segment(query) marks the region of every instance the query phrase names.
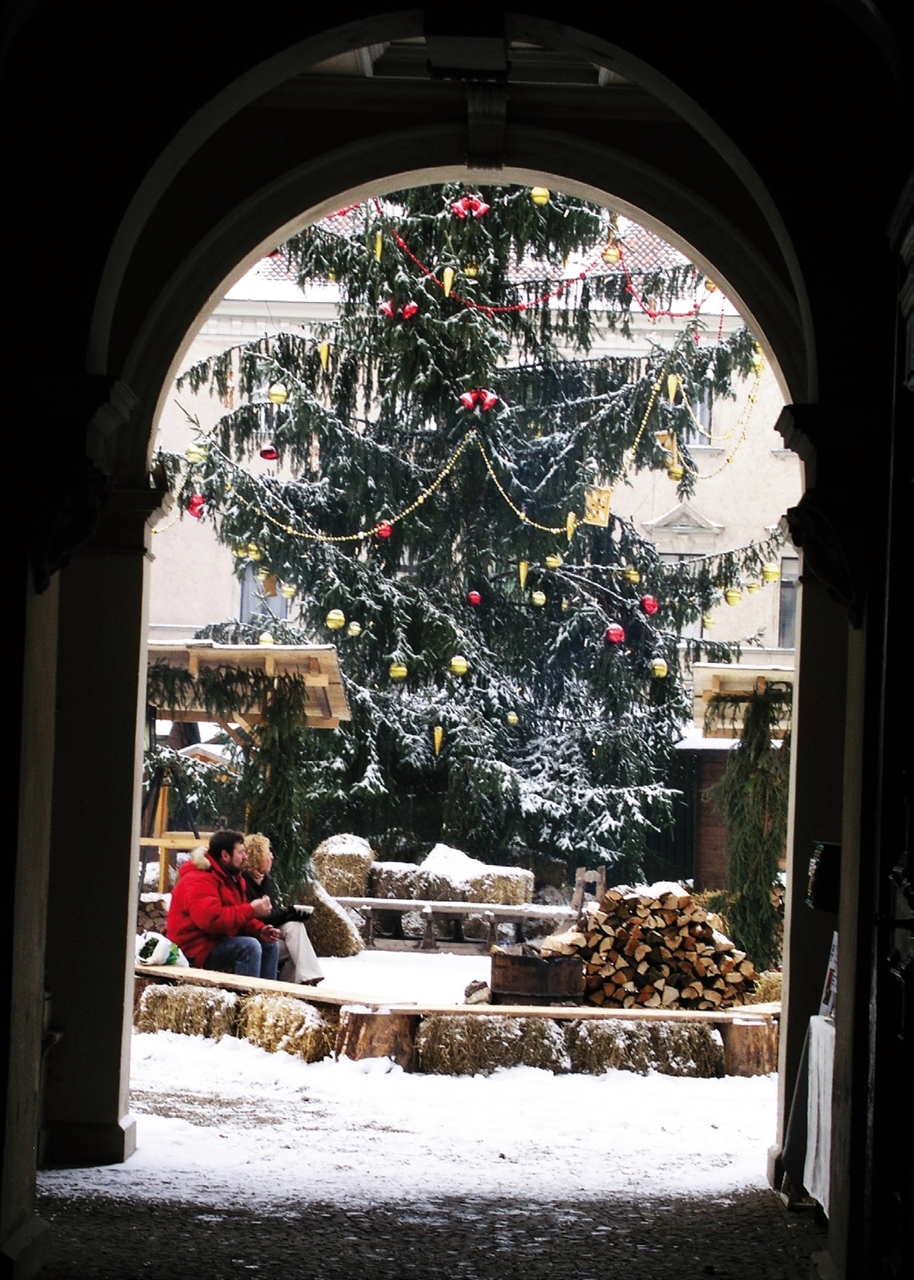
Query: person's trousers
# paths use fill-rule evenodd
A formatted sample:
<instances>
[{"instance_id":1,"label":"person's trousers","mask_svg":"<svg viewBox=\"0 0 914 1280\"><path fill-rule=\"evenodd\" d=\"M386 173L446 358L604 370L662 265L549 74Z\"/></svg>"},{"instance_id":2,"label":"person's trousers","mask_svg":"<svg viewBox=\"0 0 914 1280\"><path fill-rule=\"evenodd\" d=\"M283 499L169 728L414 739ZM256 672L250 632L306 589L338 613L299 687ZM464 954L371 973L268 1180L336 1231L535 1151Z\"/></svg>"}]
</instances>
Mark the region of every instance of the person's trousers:
<instances>
[{"instance_id":1,"label":"person's trousers","mask_svg":"<svg viewBox=\"0 0 914 1280\"><path fill-rule=\"evenodd\" d=\"M224 939L217 944L203 967L207 969L272 980L277 978L279 955L279 942L261 942L257 937L239 936Z\"/></svg>"}]
</instances>

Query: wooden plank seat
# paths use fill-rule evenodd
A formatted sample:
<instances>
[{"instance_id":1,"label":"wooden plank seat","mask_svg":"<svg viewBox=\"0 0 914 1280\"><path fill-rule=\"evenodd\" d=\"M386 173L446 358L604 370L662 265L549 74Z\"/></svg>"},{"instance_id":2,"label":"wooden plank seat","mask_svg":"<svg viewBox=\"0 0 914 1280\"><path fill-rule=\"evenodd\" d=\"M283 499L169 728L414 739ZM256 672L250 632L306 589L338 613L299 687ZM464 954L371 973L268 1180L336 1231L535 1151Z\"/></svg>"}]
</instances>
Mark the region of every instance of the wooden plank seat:
<instances>
[{"instance_id":1,"label":"wooden plank seat","mask_svg":"<svg viewBox=\"0 0 914 1280\"><path fill-rule=\"evenodd\" d=\"M382 1024L392 1019L394 1039L405 1036L407 1023L414 1034L423 1018L431 1016L505 1017L548 1018L559 1021L579 1020L628 1022L707 1023L720 1032L724 1044L725 1074L750 1075L775 1071L780 1003L739 1006L724 1011L602 1008L593 1006L497 1005L473 1005L383 1001L352 992L273 981L208 970L136 964L135 979L177 985L186 984L232 991L247 995L263 992L290 996L320 1008L334 1009L341 1014L340 1037L337 1042L337 1054L343 1044L347 1057L379 1056L378 1046L391 1041ZM380 1028L355 1049L347 1028L350 1013ZM411 1051L407 1044L401 1065L413 1070Z\"/></svg>"},{"instance_id":2,"label":"wooden plank seat","mask_svg":"<svg viewBox=\"0 0 914 1280\"><path fill-rule=\"evenodd\" d=\"M368 897L338 896L334 900L344 907L354 909L367 916L367 946L375 946L375 912L388 911L402 914L415 912L422 915L424 931L420 949L433 950L438 947L433 925L435 916L452 916L459 933L455 941L462 941L462 920L469 916L482 916L488 927L488 934L484 945L488 947L497 943L497 925L499 921L512 922L515 926L515 940L522 943L525 939L524 925L531 919L576 919L579 913L570 906L543 906L536 904L502 904L460 901L438 901L422 899L393 899Z\"/></svg>"}]
</instances>

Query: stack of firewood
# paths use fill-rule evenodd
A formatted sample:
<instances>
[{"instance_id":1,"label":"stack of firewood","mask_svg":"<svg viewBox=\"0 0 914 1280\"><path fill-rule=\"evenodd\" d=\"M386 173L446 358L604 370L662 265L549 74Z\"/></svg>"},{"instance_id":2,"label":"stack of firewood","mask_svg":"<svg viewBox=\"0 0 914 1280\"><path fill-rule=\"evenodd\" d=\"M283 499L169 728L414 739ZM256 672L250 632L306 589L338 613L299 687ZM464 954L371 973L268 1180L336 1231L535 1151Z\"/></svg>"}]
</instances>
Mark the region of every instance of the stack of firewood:
<instances>
[{"instance_id":1,"label":"stack of firewood","mask_svg":"<svg viewBox=\"0 0 914 1280\"><path fill-rule=\"evenodd\" d=\"M656 886L646 891L609 890L596 908L586 911L583 927L545 939L541 946L543 955L580 955L585 969L585 1002L598 1005L628 1008L717 1010L745 1003L759 977L749 959L718 929L719 919L694 903L690 895L678 886Z\"/></svg>"}]
</instances>

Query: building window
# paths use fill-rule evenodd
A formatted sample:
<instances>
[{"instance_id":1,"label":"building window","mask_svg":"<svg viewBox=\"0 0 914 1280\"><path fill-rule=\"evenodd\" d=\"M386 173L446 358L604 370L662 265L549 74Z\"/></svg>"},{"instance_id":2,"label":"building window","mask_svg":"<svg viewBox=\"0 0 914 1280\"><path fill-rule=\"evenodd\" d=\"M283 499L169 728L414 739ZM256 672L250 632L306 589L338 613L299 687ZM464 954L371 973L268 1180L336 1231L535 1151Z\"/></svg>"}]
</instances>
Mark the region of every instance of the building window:
<instances>
[{"instance_id":1,"label":"building window","mask_svg":"<svg viewBox=\"0 0 914 1280\"><path fill-rule=\"evenodd\" d=\"M798 575L798 557L782 557L781 562L781 575L779 585L779 603L778 646L783 649L794 649L796 645L796 630Z\"/></svg>"}]
</instances>

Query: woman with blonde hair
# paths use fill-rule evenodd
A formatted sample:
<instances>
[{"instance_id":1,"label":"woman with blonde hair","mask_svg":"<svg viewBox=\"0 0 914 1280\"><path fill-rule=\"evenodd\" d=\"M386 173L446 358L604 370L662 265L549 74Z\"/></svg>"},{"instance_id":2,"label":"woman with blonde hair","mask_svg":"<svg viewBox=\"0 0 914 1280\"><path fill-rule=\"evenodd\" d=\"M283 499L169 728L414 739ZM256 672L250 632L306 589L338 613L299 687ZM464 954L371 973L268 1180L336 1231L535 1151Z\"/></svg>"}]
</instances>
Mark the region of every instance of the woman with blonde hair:
<instances>
[{"instance_id":1,"label":"woman with blonde hair","mask_svg":"<svg viewBox=\"0 0 914 1280\"><path fill-rule=\"evenodd\" d=\"M279 980L307 985L316 985L324 978L304 923L304 916L311 914L312 908L291 906L287 908L280 907L278 890L270 873L274 860L269 841L261 832L244 836L246 859L243 873L249 902L268 896L273 909L263 922L279 928L281 935L279 946Z\"/></svg>"}]
</instances>

